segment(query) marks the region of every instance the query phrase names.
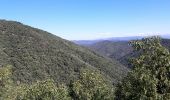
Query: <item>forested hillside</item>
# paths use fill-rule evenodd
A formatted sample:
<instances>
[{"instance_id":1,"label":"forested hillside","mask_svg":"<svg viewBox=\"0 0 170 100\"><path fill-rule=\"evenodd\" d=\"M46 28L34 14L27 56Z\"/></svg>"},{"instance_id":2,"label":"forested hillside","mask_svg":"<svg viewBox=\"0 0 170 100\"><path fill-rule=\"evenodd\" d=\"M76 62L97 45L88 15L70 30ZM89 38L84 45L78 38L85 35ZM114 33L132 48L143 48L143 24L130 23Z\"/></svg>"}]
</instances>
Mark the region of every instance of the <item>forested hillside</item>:
<instances>
[{"instance_id":1,"label":"forested hillside","mask_svg":"<svg viewBox=\"0 0 170 100\"><path fill-rule=\"evenodd\" d=\"M92 50L97 52L98 53L102 55L113 59L117 59L117 60L132 52L133 50L132 48L127 41L121 41L117 42L109 41L101 41L103 42L98 42L94 44L87 46L88 47Z\"/></svg>"},{"instance_id":2,"label":"forested hillside","mask_svg":"<svg viewBox=\"0 0 170 100\"><path fill-rule=\"evenodd\" d=\"M122 64L126 66L131 67L130 62L129 64L129 60L130 58L138 56L139 52L134 51L132 47L131 47L129 42L131 41L117 41L117 42L106 40L108 41L104 40L106 41L102 41L89 45L83 45L89 48L95 52L108 58L115 59L117 60ZM170 39L162 39L161 42L161 44L165 47L170 50Z\"/></svg>"},{"instance_id":3,"label":"forested hillside","mask_svg":"<svg viewBox=\"0 0 170 100\"><path fill-rule=\"evenodd\" d=\"M170 54L168 49L161 45L160 38L158 37L153 37L149 38L145 38L139 41L132 41L131 44L135 51L141 52L135 57L132 57L131 63L133 67L129 72L126 77L124 77L122 81L115 85L110 81L98 70L90 69L86 68L80 70L79 79L72 81L67 85L60 83L56 84L55 80L48 78L41 81L33 82L30 84L25 84L17 82L16 84L11 78L13 75L12 70L12 66L3 66L0 70L0 99L3 100L169 100L170 98L170 78L169 73L170 73L169 69L170 65Z\"/></svg>"},{"instance_id":4,"label":"forested hillside","mask_svg":"<svg viewBox=\"0 0 170 100\"><path fill-rule=\"evenodd\" d=\"M12 77L15 82L17 81L26 83L30 83L35 81L38 80L43 80L49 77L55 80L55 82L64 82L69 83L71 79L72 80L73 80L77 79L79 75L80 69L84 68L95 69L100 70L102 74L106 76L114 82L120 81L122 77L126 75L128 69L116 61L114 60L109 60L83 47L76 45L73 43L69 41L60 38L45 31L44 31L24 25L18 22L10 21L0 20L0 66L7 65L12 65L12 71L13 75Z\"/></svg>"}]
</instances>

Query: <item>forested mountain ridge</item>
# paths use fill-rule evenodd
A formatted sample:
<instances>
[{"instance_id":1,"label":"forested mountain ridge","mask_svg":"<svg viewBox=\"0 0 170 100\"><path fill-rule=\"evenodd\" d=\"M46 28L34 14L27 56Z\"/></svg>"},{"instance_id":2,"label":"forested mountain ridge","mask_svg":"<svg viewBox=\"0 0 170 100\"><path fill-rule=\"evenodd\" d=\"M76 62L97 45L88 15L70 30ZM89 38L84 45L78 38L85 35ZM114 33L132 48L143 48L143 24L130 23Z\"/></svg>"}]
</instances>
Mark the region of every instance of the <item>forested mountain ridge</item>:
<instances>
[{"instance_id":1,"label":"forested mountain ridge","mask_svg":"<svg viewBox=\"0 0 170 100\"><path fill-rule=\"evenodd\" d=\"M108 57L109 58L118 60L120 63L126 66L130 66L129 59L138 55L138 53L134 51L133 50L133 49L129 44L130 41L115 41L117 42L113 41L106 40L104 41L96 42L96 43L89 45L86 46L87 45L83 45L85 46L89 48L95 52L106 57L106 58ZM165 38L161 39L161 44L165 47L170 50L170 39L163 39Z\"/></svg>"},{"instance_id":2,"label":"forested mountain ridge","mask_svg":"<svg viewBox=\"0 0 170 100\"><path fill-rule=\"evenodd\" d=\"M12 21L0 20L0 64L1 66L9 64L13 66L13 77L12 77L14 81L18 81L26 83L30 83L37 80L42 80L46 78L46 77L50 77L56 81L57 82L64 82L69 83L70 80L73 80L78 78L80 69L85 68L95 69L99 70L106 76L114 82L120 81L122 77L127 73L128 69L126 68L118 62L114 60L114 61L109 60L83 47L77 45L69 41L63 39L45 31L40 30L26 25L24 25L21 23Z\"/></svg>"},{"instance_id":3,"label":"forested mountain ridge","mask_svg":"<svg viewBox=\"0 0 170 100\"><path fill-rule=\"evenodd\" d=\"M115 59L119 59L128 54L132 52L133 50L132 48L127 41L121 41L117 42L109 41L108 40L106 41L98 42L94 44L87 46L88 47L94 51L99 52L97 53L104 55L102 56L107 56L107 57Z\"/></svg>"}]
</instances>

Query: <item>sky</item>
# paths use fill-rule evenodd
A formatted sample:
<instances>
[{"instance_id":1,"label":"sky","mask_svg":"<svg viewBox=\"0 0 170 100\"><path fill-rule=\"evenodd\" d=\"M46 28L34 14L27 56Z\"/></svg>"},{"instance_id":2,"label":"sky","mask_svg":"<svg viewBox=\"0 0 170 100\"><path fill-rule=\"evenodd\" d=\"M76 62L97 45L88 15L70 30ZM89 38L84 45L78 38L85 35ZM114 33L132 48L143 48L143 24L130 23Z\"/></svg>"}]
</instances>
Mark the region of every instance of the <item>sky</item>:
<instances>
[{"instance_id":1,"label":"sky","mask_svg":"<svg viewBox=\"0 0 170 100\"><path fill-rule=\"evenodd\" d=\"M21 22L24 24L32 26L36 28L42 29L65 39L72 40L89 40L106 38L113 37L118 37L151 35L155 35L170 34L170 0L0 0L0 19L12 20Z\"/></svg>"}]
</instances>

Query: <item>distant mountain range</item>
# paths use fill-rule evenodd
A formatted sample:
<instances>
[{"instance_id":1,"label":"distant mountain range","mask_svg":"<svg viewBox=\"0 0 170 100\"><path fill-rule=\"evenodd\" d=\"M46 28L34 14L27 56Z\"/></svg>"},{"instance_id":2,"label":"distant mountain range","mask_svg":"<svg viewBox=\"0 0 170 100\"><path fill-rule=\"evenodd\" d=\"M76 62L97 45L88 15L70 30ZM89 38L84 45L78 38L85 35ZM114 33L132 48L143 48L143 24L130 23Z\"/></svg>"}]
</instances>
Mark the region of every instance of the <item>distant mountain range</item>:
<instances>
[{"instance_id":1,"label":"distant mountain range","mask_svg":"<svg viewBox=\"0 0 170 100\"><path fill-rule=\"evenodd\" d=\"M114 37L101 39L93 40L78 40L72 41L75 43L81 45L86 45L84 46L95 44L95 43L108 40L109 41L117 42L122 41L127 41L141 39L147 36L130 36L128 37ZM170 39L170 34L165 34L167 35L161 35L161 37L166 39Z\"/></svg>"},{"instance_id":2,"label":"distant mountain range","mask_svg":"<svg viewBox=\"0 0 170 100\"><path fill-rule=\"evenodd\" d=\"M132 40L141 39L144 37L138 36L135 36L131 37L116 37L108 38L93 40L78 40L72 41L75 43L81 45L91 45L97 43L98 42L105 41L109 40L107 41L112 41L116 42L121 41L127 41Z\"/></svg>"},{"instance_id":3,"label":"distant mountain range","mask_svg":"<svg viewBox=\"0 0 170 100\"><path fill-rule=\"evenodd\" d=\"M162 35L161 37L166 39L170 39L170 34L165 34L167 35Z\"/></svg>"}]
</instances>

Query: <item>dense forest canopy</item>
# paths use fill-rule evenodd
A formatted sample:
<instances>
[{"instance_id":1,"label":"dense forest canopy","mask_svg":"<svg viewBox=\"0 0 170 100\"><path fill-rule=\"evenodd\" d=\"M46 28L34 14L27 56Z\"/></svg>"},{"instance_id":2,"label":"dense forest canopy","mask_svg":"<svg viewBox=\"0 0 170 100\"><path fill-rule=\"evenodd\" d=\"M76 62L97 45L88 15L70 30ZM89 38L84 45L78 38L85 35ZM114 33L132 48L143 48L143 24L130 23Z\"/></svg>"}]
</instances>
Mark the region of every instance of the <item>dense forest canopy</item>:
<instances>
[{"instance_id":1,"label":"dense forest canopy","mask_svg":"<svg viewBox=\"0 0 170 100\"><path fill-rule=\"evenodd\" d=\"M131 56L130 63L132 65L131 70L127 68L114 59L110 59L94 52L85 47L79 46L69 41L62 39L47 32L27 26L17 22L1 20L0 23L0 100L170 100L170 55L167 40L163 40L159 37L154 37L144 38L140 40L135 40L130 42L130 52L138 53L134 55L136 56ZM110 53L119 52L124 51L126 49L118 49ZM127 45L127 42L122 42L121 45ZM122 59L126 53L121 55ZM115 47L119 47L119 45L114 45Z\"/></svg>"},{"instance_id":2,"label":"dense forest canopy","mask_svg":"<svg viewBox=\"0 0 170 100\"><path fill-rule=\"evenodd\" d=\"M0 69L0 99L5 100L73 100L115 100L170 100L170 75L169 77L170 70L170 55L169 50L162 46L160 42L160 37L152 37L150 38L146 38L141 40L131 42L131 46L137 51L141 51L138 57L131 59L131 62L133 66L132 70L128 74L117 86L113 86L112 82L107 79L100 71L92 69L84 69L80 71L80 75L78 80L71 81L69 85L63 84L56 84L53 79L48 79L41 81L34 82L30 84L17 83L16 85L11 78L12 74L12 66L5 66Z\"/></svg>"},{"instance_id":3,"label":"dense forest canopy","mask_svg":"<svg viewBox=\"0 0 170 100\"><path fill-rule=\"evenodd\" d=\"M80 70L84 68L87 68L99 70L110 80L112 80L115 84L119 81L127 74L128 70L128 69L121 64L115 60L108 60L101 56L93 52L86 48L77 45L69 41L63 39L45 31L27 26L22 24L22 23L11 21L0 20L0 66L4 66L8 64L12 65L13 74L12 78L15 82L19 81L25 83L29 83L34 82L37 80L42 80L46 78L51 77L56 82L64 82L69 83L70 80L75 80L78 78Z\"/></svg>"}]
</instances>

